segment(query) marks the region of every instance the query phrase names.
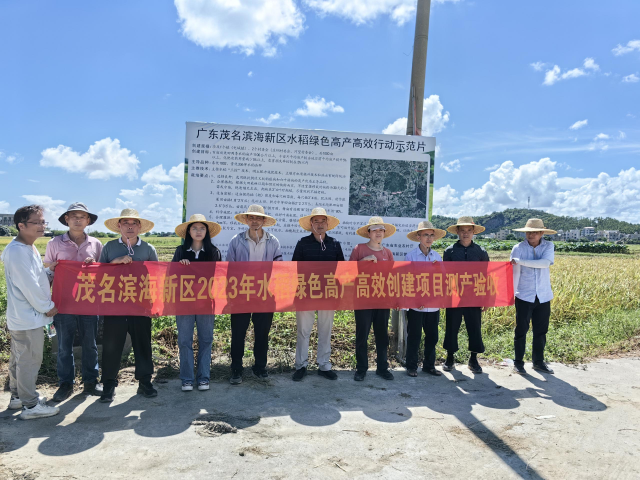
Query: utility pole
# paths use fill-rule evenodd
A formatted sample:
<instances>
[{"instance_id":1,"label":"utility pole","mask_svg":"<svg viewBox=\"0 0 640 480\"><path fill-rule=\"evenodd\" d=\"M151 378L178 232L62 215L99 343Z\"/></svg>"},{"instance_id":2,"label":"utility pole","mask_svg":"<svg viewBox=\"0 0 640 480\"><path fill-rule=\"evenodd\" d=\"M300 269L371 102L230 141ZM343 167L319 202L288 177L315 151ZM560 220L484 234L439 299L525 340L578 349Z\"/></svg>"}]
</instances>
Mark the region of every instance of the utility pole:
<instances>
[{"instance_id":1,"label":"utility pole","mask_svg":"<svg viewBox=\"0 0 640 480\"><path fill-rule=\"evenodd\" d=\"M422 135L423 109L426 69L429 23L431 0L417 0L416 24L414 42L408 117L406 135ZM403 362L406 354L406 320L404 311L392 311L391 318L391 345L392 353L399 361ZM434 166L431 161L430 169Z\"/></svg>"}]
</instances>

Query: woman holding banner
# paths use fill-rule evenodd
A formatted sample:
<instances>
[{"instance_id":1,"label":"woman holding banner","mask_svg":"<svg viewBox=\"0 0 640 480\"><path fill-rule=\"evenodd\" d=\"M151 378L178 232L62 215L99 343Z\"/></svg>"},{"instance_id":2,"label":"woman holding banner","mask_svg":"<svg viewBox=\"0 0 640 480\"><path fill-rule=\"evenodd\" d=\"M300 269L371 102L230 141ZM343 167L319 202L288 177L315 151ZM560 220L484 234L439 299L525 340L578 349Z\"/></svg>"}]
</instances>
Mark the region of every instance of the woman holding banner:
<instances>
[{"instance_id":1,"label":"woman holding banner","mask_svg":"<svg viewBox=\"0 0 640 480\"><path fill-rule=\"evenodd\" d=\"M197 326L198 344L198 352L196 376L195 380L200 391L209 390L211 355L215 316L211 314L197 314L193 315L176 315L180 361L180 378L182 382L182 391L192 391L194 384L194 365L193 342L194 326ZM175 233L184 240L184 244L177 247L172 262L179 262L183 265L188 265L192 262L210 262L221 261L221 252L212 242L212 238L219 234L222 229L219 224L208 220L201 214L193 214L188 221L175 227Z\"/></svg>"},{"instance_id":2,"label":"woman holding banner","mask_svg":"<svg viewBox=\"0 0 640 480\"><path fill-rule=\"evenodd\" d=\"M376 374L387 380L393 380L393 374L388 370L387 352L389 343L388 334L388 321L390 313L389 309L354 310L356 325L356 372L354 376L354 381L363 381L368 368L368 337L372 324L373 326L376 344L377 358L377 365ZM394 225L384 222L381 217L374 216L370 218L368 224L359 228L356 233L364 238L368 238L369 242L357 245L351 254L350 261L368 261L376 263L380 261L394 261L392 252L382 245L382 241L395 233L396 229Z\"/></svg>"}]
</instances>

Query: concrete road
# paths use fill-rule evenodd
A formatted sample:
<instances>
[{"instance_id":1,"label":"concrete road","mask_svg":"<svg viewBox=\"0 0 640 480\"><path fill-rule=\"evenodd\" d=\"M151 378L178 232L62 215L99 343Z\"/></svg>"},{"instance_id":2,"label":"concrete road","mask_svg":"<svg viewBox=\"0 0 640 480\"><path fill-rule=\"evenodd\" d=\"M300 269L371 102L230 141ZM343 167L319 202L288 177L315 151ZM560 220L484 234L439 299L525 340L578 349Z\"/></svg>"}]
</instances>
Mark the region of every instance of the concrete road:
<instances>
[{"instance_id":1,"label":"concrete road","mask_svg":"<svg viewBox=\"0 0 640 480\"><path fill-rule=\"evenodd\" d=\"M292 382L289 375L275 375L263 382L248 374L240 387L219 381L207 392L181 392L179 379L157 384L159 397L149 400L135 394L136 384L120 385L113 405L100 404L95 397L74 396L62 404L60 416L21 422L14 411L0 412L0 478L38 479L203 478L253 479L316 478L326 479L417 478L580 478L640 478L640 358L601 360L581 368L553 364L556 376L542 376L527 366L530 375L520 377L501 367L485 367L485 374L473 376L465 366L458 366L455 372L436 378L420 373L419 378L409 378L403 370L395 371L395 381L385 381L370 371L363 383L353 382L353 372L340 372L338 381L329 381L311 372L301 383ZM199 435L191 422L203 414L212 414L238 430L215 437ZM7 406L10 393L2 392L0 403Z\"/></svg>"}]
</instances>

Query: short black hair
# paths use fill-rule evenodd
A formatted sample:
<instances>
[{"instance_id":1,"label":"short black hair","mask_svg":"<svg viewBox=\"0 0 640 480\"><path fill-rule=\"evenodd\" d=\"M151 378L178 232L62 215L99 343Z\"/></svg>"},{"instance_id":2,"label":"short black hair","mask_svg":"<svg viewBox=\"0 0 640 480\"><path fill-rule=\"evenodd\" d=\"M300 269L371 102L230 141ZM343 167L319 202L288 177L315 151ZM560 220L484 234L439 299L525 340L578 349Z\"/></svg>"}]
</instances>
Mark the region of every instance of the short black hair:
<instances>
[{"instance_id":1,"label":"short black hair","mask_svg":"<svg viewBox=\"0 0 640 480\"><path fill-rule=\"evenodd\" d=\"M19 230L19 223L26 224L32 214L39 213L44 213L44 206L34 204L22 207L17 210L14 215L14 222L17 229Z\"/></svg>"}]
</instances>

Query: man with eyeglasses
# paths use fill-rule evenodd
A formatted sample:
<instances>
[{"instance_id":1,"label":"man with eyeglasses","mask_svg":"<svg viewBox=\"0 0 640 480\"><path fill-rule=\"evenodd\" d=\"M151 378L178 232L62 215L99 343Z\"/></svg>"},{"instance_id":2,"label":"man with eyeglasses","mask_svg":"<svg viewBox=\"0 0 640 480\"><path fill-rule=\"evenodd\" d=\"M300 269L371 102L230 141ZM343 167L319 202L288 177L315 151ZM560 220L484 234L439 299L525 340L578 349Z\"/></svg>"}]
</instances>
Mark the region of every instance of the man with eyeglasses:
<instances>
[{"instance_id":1,"label":"man with eyeglasses","mask_svg":"<svg viewBox=\"0 0 640 480\"><path fill-rule=\"evenodd\" d=\"M300 227L312 233L299 240L295 248L292 261L345 261L344 255L339 241L325 233L336 227L340 222L338 218L328 215L324 208L318 207L313 209L310 215L304 216L299 219ZM317 351L318 375L331 380L337 380L337 375L332 369L330 360L331 350L331 334L334 318L334 310L318 310L317 315L318 344ZM292 377L293 381L301 381L307 372L309 352L309 341L312 328L315 321L315 311L296 311L297 331L296 355L295 366L296 370Z\"/></svg>"},{"instance_id":2,"label":"man with eyeglasses","mask_svg":"<svg viewBox=\"0 0 640 480\"><path fill-rule=\"evenodd\" d=\"M38 374L43 358L44 336L43 327L49 324L58 311L51 299L50 283L53 275L49 268L45 268L40 255L34 245L35 241L43 236L47 223L44 219L44 207L37 205L31 205L17 209L13 219L19 232L15 239L9 243L3 252L1 258L4 263L7 293L6 320L11 339L9 366L9 381L11 393L9 409L23 409L19 417L24 420L48 417L59 413L59 408L46 405L46 397L40 397L36 389Z\"/></svg>"},{"instance_id":3,"label":"man with eyeglasses","mask_svg":"<svg viewBox=\"0 0 640 480\"><path fill-rule=\"evenodd\" d=\"M69 397L73 392L73 386L75 379L75 362L73 350L75 336L77 331L79 335L82 349L82 381L84 385L83 394L101 396L103 387L98 383L99 368L96 338L98 331L98 315L85 315L63 314L59 313L53 318L58 340L57 371L59 382L59 387L53 397L53 401L60 402ZM66 212L61 215L58 220L62 224L69 227L69 231L62 235L54 237L47 245L44 261L53 272L58 260L79 261L88 264L98 261L103 248L102 244L98 239L86 234L84 230L98 219L97 215L90 213L85 204L77 202L70 205Z\"/></svg>"}]
</instances>

